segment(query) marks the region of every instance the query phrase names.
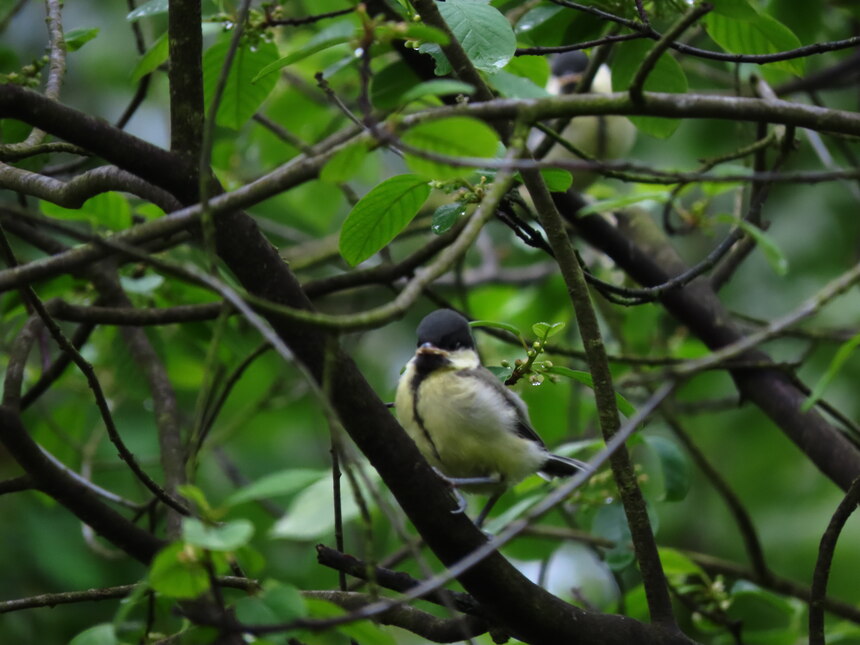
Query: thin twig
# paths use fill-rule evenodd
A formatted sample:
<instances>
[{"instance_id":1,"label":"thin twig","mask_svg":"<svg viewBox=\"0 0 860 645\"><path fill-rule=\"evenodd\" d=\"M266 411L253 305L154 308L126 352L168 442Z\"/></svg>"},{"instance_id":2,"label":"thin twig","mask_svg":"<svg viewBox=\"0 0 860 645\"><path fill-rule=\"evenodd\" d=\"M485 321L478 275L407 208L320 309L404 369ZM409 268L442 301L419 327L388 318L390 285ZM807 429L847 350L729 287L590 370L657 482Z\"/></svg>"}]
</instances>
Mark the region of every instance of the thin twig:
<instances>
[{"instance_id":1,"label":"thin twig","mask_svg":"<svg viewBox=\"0 0 860 645\"><path fill-rule=\"evenodd\" d=\"M837 541L845 524L860 502L860 478L856 478L851 485L833 515L821 539L813 577L811 593L809 604L809 645L824 645L825 641L824 632L824 602L831 565Z\"/></svg>"}]
</instances>

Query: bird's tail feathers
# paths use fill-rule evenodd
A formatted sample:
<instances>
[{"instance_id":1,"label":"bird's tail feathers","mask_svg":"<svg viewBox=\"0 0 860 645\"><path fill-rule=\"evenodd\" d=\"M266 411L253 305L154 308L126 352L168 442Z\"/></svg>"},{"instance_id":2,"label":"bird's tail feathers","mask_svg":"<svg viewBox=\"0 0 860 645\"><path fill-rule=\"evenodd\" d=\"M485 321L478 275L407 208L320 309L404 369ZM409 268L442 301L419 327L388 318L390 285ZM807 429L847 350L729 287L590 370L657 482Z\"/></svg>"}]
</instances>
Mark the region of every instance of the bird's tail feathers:
<instances>
[{"instance_id":1,"label":"bird's tail feathers","mask_svg":"<svg viewBox=\"0 0 860 645\"><path fill-rule=\"evenodd\" d=\"M541 468L541 473L553 477L566 477L571 476L580 471L591 471L590 466L585 462L576 459L550 454L546 462Z\"/></svg>"}]
</instances>

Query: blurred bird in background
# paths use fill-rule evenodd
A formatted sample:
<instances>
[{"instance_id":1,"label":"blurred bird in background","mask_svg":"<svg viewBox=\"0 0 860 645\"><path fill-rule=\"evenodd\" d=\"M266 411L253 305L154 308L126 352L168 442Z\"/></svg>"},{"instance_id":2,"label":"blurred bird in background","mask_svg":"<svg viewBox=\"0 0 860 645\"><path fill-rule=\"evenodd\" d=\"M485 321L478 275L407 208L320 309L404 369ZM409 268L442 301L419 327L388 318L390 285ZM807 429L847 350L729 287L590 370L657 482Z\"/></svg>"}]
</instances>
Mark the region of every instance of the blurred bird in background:
<instances>
[{"instance_id":1,"label":"blurred bird in background","mask_svg":"<svg viewBox=\"0 0 860 645\"><path fill-rule=\"evenodd\" d=\"M635 142L636 128L627 118L620 116L578 116L573 118L559 135L574 148L582 152L585 157L600 160L622 159L630 152ZM552 62L552 73L546 88L551 94L558 95L573 93L582 79L590 60L580 51L560 53ZM611 72L605 64L601 64L592 81L590 91L594 93L612 93ZM581 193L598 178L597 173L586 171L573 171L573 188ZM543 158L547 161L581 158L557 142ZM543 138L541 134L534 139L533 150Z\"/></svg>"}]
</instances>

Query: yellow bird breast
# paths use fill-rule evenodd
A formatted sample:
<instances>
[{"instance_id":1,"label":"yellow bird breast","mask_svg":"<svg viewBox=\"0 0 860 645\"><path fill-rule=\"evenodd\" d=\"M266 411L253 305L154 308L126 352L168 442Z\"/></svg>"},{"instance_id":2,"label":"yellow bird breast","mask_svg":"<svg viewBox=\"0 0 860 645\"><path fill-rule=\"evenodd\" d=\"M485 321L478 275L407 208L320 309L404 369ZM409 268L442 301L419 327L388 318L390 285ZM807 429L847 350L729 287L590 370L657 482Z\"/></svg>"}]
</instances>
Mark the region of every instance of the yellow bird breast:
<instances>
[{"instance_id":1,"label":"yellow bird breast","mask_svg":"<svg viewBox=\"0 0 860 645\"><path fill-rule=\"evenodd\" d=\"M476 381L476 377L454 366L436 369L421 380L413 397L412 384L415 373L414 360L410 362L400 381L395 404L399 420L430 464L452 478L477 477L498 477L503 488L509 486L538 470L546 460L546 450L536 442L516 434L518 411L501 391ZM467 490L474 492L490 492L498 486L478 486Z\"/></svg>"}]
</instances>

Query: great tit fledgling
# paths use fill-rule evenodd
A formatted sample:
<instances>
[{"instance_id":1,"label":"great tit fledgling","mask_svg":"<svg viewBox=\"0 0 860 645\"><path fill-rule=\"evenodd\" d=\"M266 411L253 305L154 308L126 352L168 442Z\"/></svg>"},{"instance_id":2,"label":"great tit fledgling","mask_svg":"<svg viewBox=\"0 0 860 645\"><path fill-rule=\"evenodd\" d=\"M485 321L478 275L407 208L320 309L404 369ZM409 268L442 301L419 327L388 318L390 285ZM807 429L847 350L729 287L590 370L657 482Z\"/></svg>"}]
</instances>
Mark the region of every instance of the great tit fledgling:
<instances>
[{"instance_id":1,"label":"great tit fledgling","mask_svg":"<svg viewBox=\"0 0 860 645\"><path fill-rule=\"evenodd\" d=\"M501 383L497 377L481 365L467 320L453 310L441 309L426 316L417 327L418 349L401 376L397 390L395 405L399 421L417 445L427 461L457 486L465 491L491 494L490 500L476 522L480 525L492 505L505 490L532 473L538 472L545 476L567 476L588 467L579 461L551 454L530 423L525 404L520 397Z\"/></svg>"},{"instance_id":2,"label":"great tit fledgling","mask_svg":"<svg viewBox=\"0 0 860 645\"><path fill-rule=\"evenodd\" d=\"M624 116L578 116L573 118L561 133L561 137L586 154L598 160L611 160L625 157L633 147L636 137L636 127ZM588 57L579 50L560 54L553 59L551 76L547 88L550 93L556 95L566 94L574 91L588 65ZM590 91L599 94L612 92L611 72L605 64L600 66L592 81ZM581 192L597 179L597 173L580 171L573 173L573 187ZM576 157L561 145L555 145L544 158L546 161L570 159Z\"/></svg>"}]
</instances>

